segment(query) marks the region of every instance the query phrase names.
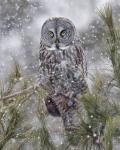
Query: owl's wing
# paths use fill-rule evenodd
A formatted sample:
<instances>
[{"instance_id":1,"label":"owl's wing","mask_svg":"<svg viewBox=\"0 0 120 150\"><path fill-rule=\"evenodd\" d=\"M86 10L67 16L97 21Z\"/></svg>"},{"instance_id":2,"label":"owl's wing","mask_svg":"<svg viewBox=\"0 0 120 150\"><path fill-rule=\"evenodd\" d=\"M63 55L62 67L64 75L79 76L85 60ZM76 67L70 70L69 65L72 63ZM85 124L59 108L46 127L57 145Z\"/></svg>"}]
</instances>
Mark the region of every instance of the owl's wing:
<instances>
[{"instance_id":1,"label":"owl's wing","mask_svg":"<svg viewBox=\"0 0 120 150\"><path fill-rule=\"evenodd\" d=\"M84 50L80 41L78 40L76 41L75 41L74 45L76 56L76 65L82 74L84 78L87 74L87 65L85 55Z\"/></svg>"},{"instance_id":2,"label":"owl's wing","mask_svg":"<svg viewBox=\"0 0 120 150\"><path fill-rule=\"evenodd\" d=\"M73 92L74 93L71 100L73 100L75 99L77 107L73 108L75 109L70 109L64 112L65 111L61 111L63 112L63 117L62 115L64 125L66 129L66 130L70 130L70 132L71 132L73 128L79 126L80 120L79 116L77 112L82 112L83 109L81 103L77 102L81 100L80 99L81 95L85 93L87 90L88 89L87 84L85 78L87 74L87 66L84 53L84 49L82 47L80 43L80 41L75 41L73 47L71 47L72 49L73 55L71 57L73 58L74 64L73 68L75 68L72 71L74 75L74 77L72 81L72 83L69 83L71 88L69 90ZM77 104L79 103L79 107ZM75 57L72 57L73 56ZM70 100L69 101L70 103Z\"/></svg>"},{"instance_id":3,"label":"owl's wing","mask_svg":"<svg viewBox=\"0 0 120 150\"><path fill-rule=\"evenodd\" d=\"M39 54L39 84L41 85L45 84L45 83L47 80L46 76L47 77L45 74L45 65L44 67L45 63L44 64L46 57L46 50L44 45L41 41L40 43L40 47Z\"/></svg>"},{"instance_id":4,"label":"owl's wing","mask_svg":"<svg viewBox=\"0 0 120 150\"><path fill-rule=\"evenodd\" d=\"M44 52L45 54L45 47L43 43L41 41L40 43L40 47L39 56L39 60L40 64L44 61L45 57Z\"/></svg>"},{"instance_id":5,"label":"owl's wing","mask_svg":"<svg viewBox=\"0 0 120 150\"><path fill-rule=\"evenodd\" d=\"M41 41L40 45L39 58L39 82L38 80L39 84L40 85L44 88L50 92L48 93L52 93L53 91L51 83L49 71L50 69L48 59L50 56L49 52L47 51L45 46Z\"/></svg>"}]
</instances>

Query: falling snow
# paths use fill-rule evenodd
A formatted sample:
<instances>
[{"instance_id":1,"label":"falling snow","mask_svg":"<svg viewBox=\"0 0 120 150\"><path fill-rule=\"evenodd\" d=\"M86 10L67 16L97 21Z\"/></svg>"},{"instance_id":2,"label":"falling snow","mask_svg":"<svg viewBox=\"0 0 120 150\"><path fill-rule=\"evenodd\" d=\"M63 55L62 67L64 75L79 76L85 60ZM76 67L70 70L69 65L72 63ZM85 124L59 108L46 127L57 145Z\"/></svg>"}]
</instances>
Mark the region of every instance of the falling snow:
<instances>
[{"instance_id":1,"label":"falling snow","mask_svg":"<svg viewBox=\"0 0 120 150\"><path fill-rule=\"evenodd\" d=\"M96 8L101 8L107 0L98 0L100 1L92 0L94 1L88 0L74 0L74 2L71 0L60 0L62 1L54 0L16 0L18 1L12 0L1 0L0 3L0 64L0 79L3 83L7 85L6 81L8 77L13 70L14 62L14 58L20 64L21 70L23 76L18 80L22 81L22 79L27 77L33 80L37 79L38 72L38 59L40 36L40 32L41 26L44 21L45 20L50 17L57 16L61 16L66 17L72 20L78 30L78 34L80 35L81 41L86 50L85 49L86 58L88 66L88 78L87 80L90 87L92 83L90 79L92 75L96 73L96 70L109 75L112 76L113 72L111 63L107 56L104 58L103 50L104 46L101 44L102 40L104 28L99 18L96 14ZM32 127L32 129L36 130L42 126L36 116L36 112L37 102L33 103L34 97L30 99L29 104L26 104L25 110L23 112L25 113L24 118L24 122L22 126L28 126ZM60 119L57 120L49 116L46 118L47 122L47 127L50 131L52 139L56 145L62 145L65 139L61 135L63 128L62 124ZM16 143L16 139L12 138L10 143L14 144ZM17 85L14 91L18 91L21 85ZM53 134L57 129L59 133L57 135ZM8 122L8 120L6 120L6 116L2 116L4 117L3 121ZM30 143L25 148L26 150L30 148ZM118 22L120 22L120 14L118 14ZM93 137L96 137L98 135L95 133L93 133ZM90 118L95 118L92 114ZM89 130L93 126L89 125ZM120 8L120 2L117 9ZM87 135L87 138L90 138L90 135ZM62 65L66 65L65 61ZM120 0L116 0L117 3ZM8 125L4 123L5 126ZM21 104L18 106L21 107ZM71 12L71 8L73 9Z\"/></svg>"}]
</instances>

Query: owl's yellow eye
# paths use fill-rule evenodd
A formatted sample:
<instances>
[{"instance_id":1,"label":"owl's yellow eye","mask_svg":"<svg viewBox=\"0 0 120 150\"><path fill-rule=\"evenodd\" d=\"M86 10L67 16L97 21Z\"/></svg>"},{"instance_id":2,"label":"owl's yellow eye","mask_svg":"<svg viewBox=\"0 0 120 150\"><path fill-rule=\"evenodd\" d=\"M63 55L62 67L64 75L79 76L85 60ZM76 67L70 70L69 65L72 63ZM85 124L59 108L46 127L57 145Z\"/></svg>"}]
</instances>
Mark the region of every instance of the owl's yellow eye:
<instances>
[{"instance_id":1,"label":"owl's yellow eye","mask_svg":"<svg viewBox=\"0 0 120 150\"><path fill-rule=\"evenodd\" d=\"M66 32L66 30L63 30L60 32L60 36L63 37L65 36Z\"/></svg>"},{"instance_id":2,"label":"owl's yellow eye","mask_svg":"<svg viewBox=\"0 0 120 150\"><path fill-rule=\"evenodd\" d=\"M54 37L54 33L51 31L49 31L48 34L50 38L53 38Z\"/></svg>"}]
</instances>

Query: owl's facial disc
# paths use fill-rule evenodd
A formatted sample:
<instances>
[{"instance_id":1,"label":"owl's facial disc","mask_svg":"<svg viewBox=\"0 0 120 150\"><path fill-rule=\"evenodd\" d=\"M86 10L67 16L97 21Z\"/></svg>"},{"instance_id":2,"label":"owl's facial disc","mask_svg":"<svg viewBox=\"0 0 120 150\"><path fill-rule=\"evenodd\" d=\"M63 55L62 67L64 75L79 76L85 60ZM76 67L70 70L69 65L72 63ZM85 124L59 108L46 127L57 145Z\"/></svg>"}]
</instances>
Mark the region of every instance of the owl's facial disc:
<instances>
[{"instance_id":1,"label":"owl's facial disc","mask_svg":"<svg viewBox=\"0 0 120 150\"><path fill-rule=\"evenodd\" d=\"M54 50L60 51L68 49L69 45L68 46L63 44L63 43L60 42L59 37L54 34L54 33L49 31L50 33L49 34L51 35L49 35L52 40L54 37L54 41L50 46L48 45L47 44L46 49L52 51L56 51ZM55 39L55 37L56 37L56 38Z\"/></svg>"},{"instance_id":2,"label":"owl's facial disc","mask_svg":"<svg viewBox=\"0 0 120 150\"><path fill-rule=\"evenodd\" d=\"M41 39L43 44L45 45L47 50L64 50L68 49L69 46L73 43L75 34L75 28L71 21L67 19L63 18L52 18L54 19L50 19L45 22L42 27L41 34Z\"/></svg>"},{"instance_id":3,"label":"owl's facial disc","mask_svg":"<svg viewBox=\"0 0 120 150\"><path fill-rule=\"evenodd\" d=\"M60 43L60 41L58 37L57 36L54 42L51 46L52 47L47 47L47 50L55 50L60 51L68 49L69 46L65 46L64 44Z\"/></svg>"}]
</instances>

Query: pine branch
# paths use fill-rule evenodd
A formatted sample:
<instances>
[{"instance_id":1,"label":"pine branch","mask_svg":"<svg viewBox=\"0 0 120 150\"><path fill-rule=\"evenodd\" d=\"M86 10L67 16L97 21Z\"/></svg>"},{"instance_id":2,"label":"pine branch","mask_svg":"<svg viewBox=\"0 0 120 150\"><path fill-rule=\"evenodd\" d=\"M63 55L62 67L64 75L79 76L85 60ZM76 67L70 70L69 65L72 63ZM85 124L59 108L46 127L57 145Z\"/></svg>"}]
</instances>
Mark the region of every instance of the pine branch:
<instances>
[{"instance_id":1,"label":"pine branch","mask_svg":"<svg viewBox=\"0 0 120 150\"><path fill-rule=\"evenodd\" d=\"M108 3L104 8L103 10L99 10L99 14L101 18L104 22L107 27L108 31L106 29L106 32L108 36L106 38L106 46L108 50L110 59L112 63L114 71L115 77L117 80L119 87L120 85L120 60L119 62L120 54L120 28L116 28L116 26L113 19L113 14L111 5Z\"/></svg>"},{"instance_id":2,"label":"pine branch","mask_svg":"<svg viewBox=\"0 0 120 150\"><path fill-rule=\"evenodd\" d=\"M42 95L42 92L43 92L45 95L47 94L48 95L47 93L50 93L50 90L47 87L41 85L34 84L33 86L30 86L27 88L17 92L6 96L4 96L0 98L0 101L3 101L13 98L26 94L32 91L36 92L36 91L40 92L41 95ZM45 93L44 91L46 91L46 94ZM43 91L41 92L41 91ZM3 94L4 95L4 94Z\"/></svg>"},{"instance_id":3,"label":"pine branch","mask_svg":"<svg viewBox=\"0 0 120 150\"><path fill-rule=\"evenodd\" d=\"M2 101L10 99L14 97L15 97L28 93L32 90L37 90L35 89L40 87L38 86L34 85L36 86L31 86L28 88L20 91L7 96L5 96L1 98L0 97L0 101Z\"/></svg>"}]
</instances>

